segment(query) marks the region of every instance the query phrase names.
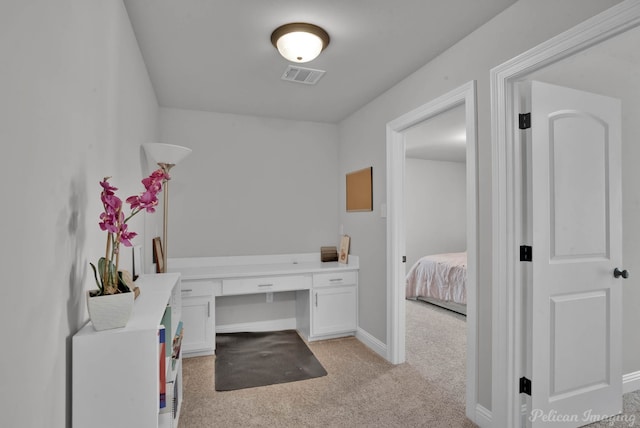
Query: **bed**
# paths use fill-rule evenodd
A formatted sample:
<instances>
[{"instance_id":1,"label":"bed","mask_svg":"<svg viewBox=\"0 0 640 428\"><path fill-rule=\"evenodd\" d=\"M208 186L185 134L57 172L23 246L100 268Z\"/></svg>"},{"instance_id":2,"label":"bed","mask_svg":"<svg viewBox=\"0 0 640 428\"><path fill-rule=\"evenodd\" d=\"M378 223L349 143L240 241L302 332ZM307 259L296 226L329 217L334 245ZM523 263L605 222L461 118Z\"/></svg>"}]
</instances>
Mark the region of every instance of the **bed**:
<instances>
[{"instance_id":1,"label":"bed","mask_svg":"<svg viewBox=\"0 0 640 428\"><path fill-rule=\"evenodd\" d=\"M406 276L406 298L422 300L466 315L466 288L467 266L467 252L458 253L447 253L424 256L413 265Z\"/></svg>"}]
</instances>

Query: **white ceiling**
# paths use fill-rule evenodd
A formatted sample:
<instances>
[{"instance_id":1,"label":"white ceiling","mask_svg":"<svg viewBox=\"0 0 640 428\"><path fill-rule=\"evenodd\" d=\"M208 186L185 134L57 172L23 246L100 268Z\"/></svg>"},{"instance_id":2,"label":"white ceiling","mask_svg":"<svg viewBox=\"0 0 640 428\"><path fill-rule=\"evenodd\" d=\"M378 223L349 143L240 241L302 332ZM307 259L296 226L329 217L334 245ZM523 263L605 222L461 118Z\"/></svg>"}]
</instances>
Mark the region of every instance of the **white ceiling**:
<instances>
[{"instance_id":1,"label":"white ceiling","mask_svg":"<svg viewBox=\"0 0 640 428\"><path fill-rule=\"evenodd\" d=\"M412 73L512 4L515 0L214 0L124 0L135 33L160 105L167 107L334 123L343 119ZM331 37L330 45L318 58L301 66L327 71L325 75L313 86L279 80L288 64L270 43L271 32L281 24L297 21L309 22L323 27Z\"/></svg>"}]
</instances>

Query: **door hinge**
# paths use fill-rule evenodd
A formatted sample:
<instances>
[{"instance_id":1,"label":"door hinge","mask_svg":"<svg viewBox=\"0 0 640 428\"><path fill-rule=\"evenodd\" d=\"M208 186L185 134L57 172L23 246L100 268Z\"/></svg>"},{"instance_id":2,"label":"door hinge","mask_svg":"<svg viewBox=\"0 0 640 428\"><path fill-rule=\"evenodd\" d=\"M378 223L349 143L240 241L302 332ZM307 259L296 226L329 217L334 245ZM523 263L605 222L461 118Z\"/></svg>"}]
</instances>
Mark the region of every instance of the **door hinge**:
<instances>
[{"instance_id":1,"label":"door hinge","mask_svg":"<svg viewBox=\"0 0 640 428\"><path fill-rule=\"evenodd\" d=\"M525 113L523 114L519 114L519 129L523 130L528 129L531 127L531 113Z\"/></svg>"},{"instance_id":2,"label":"door hinge","mask_svg":"<svg viewBox=\"0 0 640 428\"><path fill-rule=\"evenodd\" d=\"M520 261L532 262L532 247L530 246L529 246L524 245L520 246Z\"/></svg>"},{"instance_id":3,"label":"door hinge","mask_svg":"<svg viewBox=\"0 0 640 428\"><path fill-rule=\"evenodd\" d=\"M402 263L406 263L406 256L402 256Z\"/></svg>"},{"instance_id":4,"label":"door hinge","mask_svg":"<svg viewBox=\"0 0 640 428\"><path fill-rule=\"evenodd\" d=\"M519 388L520 393L524 393L530 396L531 396L531 386L532 388L531 380L525 377L521 377L520 380L520 390Z\"/></svg>"}]
</instances>

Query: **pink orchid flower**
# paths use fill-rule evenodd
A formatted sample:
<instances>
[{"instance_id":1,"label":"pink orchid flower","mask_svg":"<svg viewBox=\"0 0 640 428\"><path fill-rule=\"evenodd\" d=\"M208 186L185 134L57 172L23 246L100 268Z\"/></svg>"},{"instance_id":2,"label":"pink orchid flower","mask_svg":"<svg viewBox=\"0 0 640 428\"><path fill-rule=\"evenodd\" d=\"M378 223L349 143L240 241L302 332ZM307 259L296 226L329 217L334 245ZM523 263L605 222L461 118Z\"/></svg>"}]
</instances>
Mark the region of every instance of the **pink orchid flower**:
<instances>
[{"instance_id":1,"label":"pink orchid flower","mask_svg":"<svg viewBox=\"0 0 640 428\"><path fill-rule=\"evenodd\" d=\"M131 247L132 243L129 241L134 238L137 234L136 232L128 231L128 226L125 222L121 225L120 236L120 241L123 245L127 247Z\"/></svg>"},{"instance_id":2,"label":"pink orchid flower","mask_svg":"<svg viewBox=\"0 0 640 428\"><path fill-rule=\"evenodd\" d=\"M119 292L119 279L110 272L118 272L120 243L127 247L133 246L131 241L138 233L128 230L127 221L139 212L144 210L149 213L155 212L155 208L159 203L157 197L164 183L170 177L161 168L142 180L145 191L139 195L131 196L125 200L130 206L132 212L126 218L123 212L123 204L121 199L114 194L118 189L107 182L111 177L106 177L99 183L103 190L100 195L104 210L100 215L99 228L107 233L107 240L104 263L100 262L100 281L93 263L97 284L102 294L111 294Z\"/></svg>"}]
</instances>

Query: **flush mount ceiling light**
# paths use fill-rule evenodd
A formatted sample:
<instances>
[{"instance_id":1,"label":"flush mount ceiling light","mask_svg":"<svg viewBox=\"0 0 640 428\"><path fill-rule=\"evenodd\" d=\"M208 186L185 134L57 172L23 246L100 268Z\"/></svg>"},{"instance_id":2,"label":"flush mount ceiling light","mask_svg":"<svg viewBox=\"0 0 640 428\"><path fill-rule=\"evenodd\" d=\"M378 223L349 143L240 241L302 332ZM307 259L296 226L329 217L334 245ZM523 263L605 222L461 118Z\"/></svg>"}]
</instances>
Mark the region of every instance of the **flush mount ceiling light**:
<instances>
[{"instance_id":1,"label":"flush mount ceiling light","mask_svg":"<svg viewBox=\"0 0 640 428\"><path fill-rule=\"evenodd\" d=\"M310 61L314 59L328 46L330 39L328 33L323 29L315 25L307 23L290 23L281 26L274 30L271 36L271 42L278 50L283 57L290 61L298 63L302 63Z\"/></svg>"}]
</instances>

